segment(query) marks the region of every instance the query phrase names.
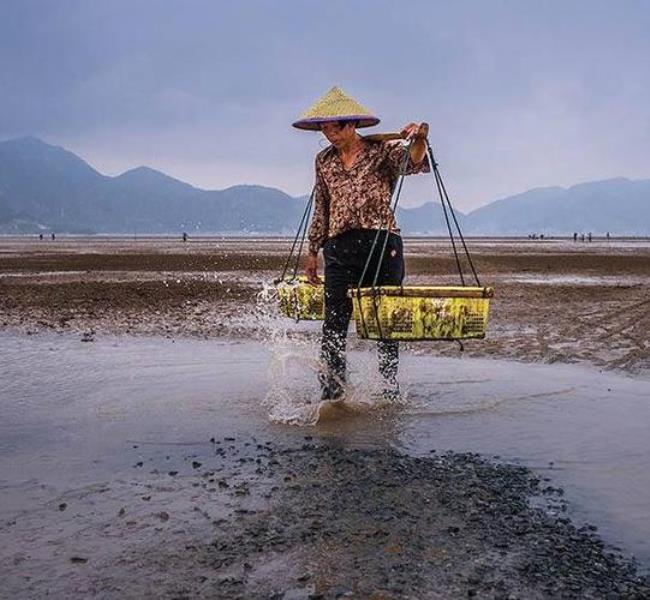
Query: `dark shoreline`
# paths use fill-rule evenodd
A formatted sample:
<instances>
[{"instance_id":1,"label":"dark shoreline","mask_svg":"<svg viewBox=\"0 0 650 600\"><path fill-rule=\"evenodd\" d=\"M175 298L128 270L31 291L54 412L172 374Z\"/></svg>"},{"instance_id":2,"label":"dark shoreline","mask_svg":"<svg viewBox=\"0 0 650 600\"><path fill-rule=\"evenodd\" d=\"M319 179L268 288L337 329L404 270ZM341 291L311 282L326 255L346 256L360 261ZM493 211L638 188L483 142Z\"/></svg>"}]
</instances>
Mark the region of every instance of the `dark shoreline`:
<instances>
[{"instance_id":1,"label":"dark shoreline","mask_svg":"<svg viewBox=\"0 0 650 600\"><path fill-rule=\"evenodd\" d=\"M551 487L527 467L495 462L473 453L433 452L427 457L411 457L388 447L370 448L350 447L338 439L305 435L303 443L281 443L246 437L213 439L200 450L171 457L132 445L135 475L128 493L119 495L120 508L112 504L111 493L121 482L108 483L93 503L92 521L103 521L98 515L112 511L110 533L120 544L111 551L68 553L70 577L61 572L55 580L33 572L28 585L19 589L16 574L6 580L8 597L87 597L88 591L106 598L137 598L328 599L485 598L521 600L568 598L641 600L650 597L650 580L639 575L636 563L603 543L592 526L577 528L565 515L567 504L561 489ZM84 492L57 506L62 519L77 510Z\"/></svg>"},{"instance_id":2,"label":"dark shoreline","mask_svg":"<svg viewBox=\"0 0 650 600\"><path fill-rule=\"evenodd\" d=\"M284 447L267 443L256 446L256 451L238 459L241 471L252 476L244 495L266 494L272 509L244 513L245 527L219 528L214 544L203 550L202 559L228 573L242 565L242 577L232 576L220 584L228 587L227 598L284 597L287 591L302 589L308 598L354 597L359 598L485 597L496 598L647 598L650 594L650 581L637 575L637 565L602 542L593 527L576 528L564 514L567 506L562 489L550 487L528 468L488 460L476 454L447 452L422 458L403 455L390 448L373 449L345 448L334 440L315 442L308 435L302 447ZM292 554L297 551L302 558L296 579L258 591L255 586L256 558L279 552ZM223 441L215 443L217 456L240 452ZM258 479L275 481L276 485L255 485ZM203 477L217 476L207 464ZM320 580L324 571L328 572L327 582Z\"/></svg>"}]
</instances>

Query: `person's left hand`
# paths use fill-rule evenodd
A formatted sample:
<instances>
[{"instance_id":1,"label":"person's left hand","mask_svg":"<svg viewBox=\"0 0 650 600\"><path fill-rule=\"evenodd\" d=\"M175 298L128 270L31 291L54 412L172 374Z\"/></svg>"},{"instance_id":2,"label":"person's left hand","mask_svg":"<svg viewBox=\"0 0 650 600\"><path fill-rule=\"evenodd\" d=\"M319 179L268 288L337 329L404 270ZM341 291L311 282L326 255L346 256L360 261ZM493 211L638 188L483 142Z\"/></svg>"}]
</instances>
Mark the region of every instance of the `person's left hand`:
<instances>
[{"instance_id":1,"label":"person's left hand","mask_svg":"<svg viewBox=\"0 0 650 600\"><path fill-rule=\"evenodd\" d=\"M401 133L402 137L408 140L423 140L427 138L429 130L429 125L425 121L419 124L412 122L403 127L400 133Z\"/></svg>"}]
</instances>

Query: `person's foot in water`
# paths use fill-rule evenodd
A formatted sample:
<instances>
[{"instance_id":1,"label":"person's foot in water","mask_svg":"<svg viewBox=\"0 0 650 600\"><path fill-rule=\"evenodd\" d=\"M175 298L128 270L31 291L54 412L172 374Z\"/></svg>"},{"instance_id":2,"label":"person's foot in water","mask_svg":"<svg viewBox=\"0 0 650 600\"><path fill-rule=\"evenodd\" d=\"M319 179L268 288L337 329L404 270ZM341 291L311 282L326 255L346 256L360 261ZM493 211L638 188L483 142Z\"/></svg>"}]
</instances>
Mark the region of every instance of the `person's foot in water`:
<instances>
[{"instance_id":1,"label":"person's foot in water","mask_svg":"<svg viewBox=\"0 0 650 600\"><path fill-rule=\"evenodd\" d=\"M345 389L341 382L336 379L332 378L325 382L324 381L322 388L321 401L328 401L335 402L343 400L344 394Z\"/></svg>"},{"instance_id":2,"label":"person's foot in water","mask_svg":"<svg viewBox=\"0 0 650 600\"><path fill-rule=\"evenodd\" d=\"M382 397L385 401L390 402L400 402L402 399L399 383L395 380L385 380L384 385L382 391Z\"/></svg>"}]
</instances>

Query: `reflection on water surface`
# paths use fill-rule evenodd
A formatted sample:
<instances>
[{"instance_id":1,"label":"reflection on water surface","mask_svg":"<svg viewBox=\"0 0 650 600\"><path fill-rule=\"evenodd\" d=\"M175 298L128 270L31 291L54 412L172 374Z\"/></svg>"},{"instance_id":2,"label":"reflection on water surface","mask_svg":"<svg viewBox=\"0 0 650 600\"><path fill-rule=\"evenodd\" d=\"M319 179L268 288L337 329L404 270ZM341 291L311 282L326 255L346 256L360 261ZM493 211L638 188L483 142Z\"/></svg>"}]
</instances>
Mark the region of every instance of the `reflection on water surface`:
<instances>
[{"instance_id":1,"label":"reflection on water surface","mask_svg":"<svg viewBox=\"0 0 650 600\"><path fill-rule=\"evenodd\" d=\"M128 476L133 465L128 450L134 443L163 455L175 446L207 445L211 436L254 435L261 439L296 440L306 435L335 437L350 445L391 445L411 454L427 454L431 449L473 451L527 464L565 489L576 519L598 525L604 538L635 554L645 565L650 564L650 470L646 469L650 459L650 382L568 365L533 365L488 360L446 359L403 352L401 377L407 400L400 406L387 406L379 401L373 353L351 352L352 387L348 406L325 410L318 425L295 427L281 422L309 423L318 407L313 342L281 342L271 347L251 342L169 340L157 338L101 338L90 344L65 336L14 337L4 334L1 339L4 352L0 364L0 480L3 492L2 515L38 504L48 489L64 490L112 476Z\"/></svg>"}]
</instances>

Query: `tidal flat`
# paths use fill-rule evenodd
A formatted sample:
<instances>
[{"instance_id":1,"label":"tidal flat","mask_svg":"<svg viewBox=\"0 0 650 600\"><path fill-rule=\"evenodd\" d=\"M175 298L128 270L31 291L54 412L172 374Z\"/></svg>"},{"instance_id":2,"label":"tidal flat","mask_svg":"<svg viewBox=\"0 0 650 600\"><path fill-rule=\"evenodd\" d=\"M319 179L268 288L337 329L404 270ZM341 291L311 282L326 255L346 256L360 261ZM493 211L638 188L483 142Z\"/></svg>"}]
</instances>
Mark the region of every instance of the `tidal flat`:
<instances>
[{"instance_id":1,"label":"tidal flat","mask_svg":"<svg viewBox=\"0 0 650 600\"><path fill-rule=\"evenodd\" d=\"M477 262L486 284L497 287L488 339L467 344L463 354L452 344L406 345L403 355L404 402L392 406L377 400L372 345L356 341L351 327L351 390L349 403L323 409L316 401L317 324L293 324L261 307L258 294L281 270L286 239L203 239L199 240L62 238L54 243L10 237L0 241L0 381L0 448L2 597L205 598L648 598L650 482L646 466L650 461L647 286L650 249L645 242L574 243L485 240L475 242ZM453 281L453 262L444 241L406 241L410 281Z\"/></svg>"},{"instance_id":2,"label":"tidal flat","mask_svg":"<svg viewBox=\"0 0 650 600\"><path fill-rule=\"evenodd\" d=\"M186 243L170 237L59 237L56 241L0 236L0 328L31 333L50 330L58 331L206 337L256 336L261 323L247 318L261 288L280 275L292 241L285 238L192 238ZM466 355L529 361L582 363L634 372L650 371L650 296L650 241L644 239L598 240L588 244L566 240L478 239L468 242L483 284L495 286L497 293L491 308L489 336L484 340L466 344ZM405 238L406 284L446 284L460 281L448 239ZM457 355L455 344L433 344L426 350L438 355Z\"/></svg>"}]
</instances>

